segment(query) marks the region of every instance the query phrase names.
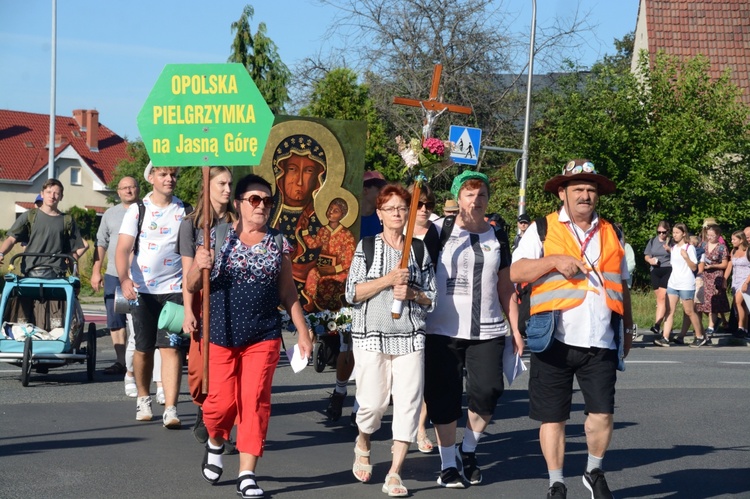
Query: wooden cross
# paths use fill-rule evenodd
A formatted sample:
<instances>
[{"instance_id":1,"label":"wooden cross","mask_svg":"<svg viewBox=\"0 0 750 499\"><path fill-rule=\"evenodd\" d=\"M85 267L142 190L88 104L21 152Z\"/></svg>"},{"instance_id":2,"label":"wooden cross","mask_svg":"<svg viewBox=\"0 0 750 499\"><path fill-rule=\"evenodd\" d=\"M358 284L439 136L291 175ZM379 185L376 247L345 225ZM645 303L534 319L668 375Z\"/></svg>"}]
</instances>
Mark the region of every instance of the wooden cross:
<instances>
[{"instance_id":1,"label":"wooden cross","mask_svg":"<svg viewBox=\"0 0 750 499\"><path fill-rule=\"evenodd\" d=\"M436 64L434 68L429 98L426 100L422 100L400 97L394 97L393 104L402 105L413 107L421 107L425 115L423 123L423 140L432 136L432 132L436 118L446 111L469 115L472 113L472 108L468 107L440 102L438 99L438 93L442 70L442 64Z\"/></svg>"}]
</instances>

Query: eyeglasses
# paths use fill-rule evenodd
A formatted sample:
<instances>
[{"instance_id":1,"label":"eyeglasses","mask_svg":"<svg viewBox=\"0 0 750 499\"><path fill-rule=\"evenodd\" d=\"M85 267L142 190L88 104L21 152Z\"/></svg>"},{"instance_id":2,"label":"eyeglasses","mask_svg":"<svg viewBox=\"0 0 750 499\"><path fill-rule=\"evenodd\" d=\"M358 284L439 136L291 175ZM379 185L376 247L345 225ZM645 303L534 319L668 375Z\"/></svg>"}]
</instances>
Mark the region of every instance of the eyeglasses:
<instances>
[{"instance_id":1,"label":"eyeglasses","mask_svg":"<svg viewBox=\"0 0 750 499\"><path fill-rule=\"evenodd\" d=\"M394 213L394 211L400 213L404 213L408 212L408 207L402 206L403 207L399 207L387 206L389 207L384 207L380 208L380 210L390 215Z\"/></svg>"},{"instance_id":2,"label":"eyeglasses","mask_svg":"<svg viewBox=\"0 0 750 499\"><path fill-rule=\"evenodd\" d=\"M418 202L418 209L423 209L421 208L426 207L427 210L432 211L434 210L435 204L434 202L420 202L422 201Z\"/></svg>"},{"instance_id":3,"label":"eyeglasses","mask_svg":"<svg viewBox=\"0 0 750 499\"><path fill-rule=\"evenodd\" d=\"M246 201L250 203L253 208L257 208L262 201L265 208L269 208L274 206L274 201L272 197L263 197L256 195L251 195L246 198L240 198L239 201Z\"/></svg>"},{"instance_id":4,"label":"eyeglasses","mask_svg":"<svg viewBox=\"0 0 750 499\"><path fill-rule=\"evenodd\" d=\"M657 231L657 235L658 234L662 235L667 234L667 231Z\"/></svg>"},{"instance_id":5,"label":"eyeglasses","mask_svg":"<svg viewBox=\"0 0 750 499\"><path fill-rule=\"evenodd\" d=\"M566 171L572 174L577 174L582 172L593 173L598 173L595 168L593 163L588 161L583 163L582 165L576 165L574 161L570 161L564 168L562 173L565 174Z\"/></svg>"}]
</instances>

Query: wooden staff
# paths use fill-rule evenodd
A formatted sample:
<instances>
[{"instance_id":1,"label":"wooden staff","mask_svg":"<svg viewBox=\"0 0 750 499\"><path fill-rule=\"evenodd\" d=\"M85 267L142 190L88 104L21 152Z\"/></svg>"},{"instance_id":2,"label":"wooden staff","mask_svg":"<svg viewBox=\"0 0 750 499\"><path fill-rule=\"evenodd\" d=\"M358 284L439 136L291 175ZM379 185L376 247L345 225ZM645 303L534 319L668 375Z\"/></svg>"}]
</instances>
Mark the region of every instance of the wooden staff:
<instances>
[{"instance_id":1,"label":"wooden staff","mask_svg":"<svg viewBox=\"0 0 750 499\"><path fill-rule=\"evenodd\" d=\"M403 269L407 269L411 251L411 247L416 220L420 196L421 185L423 176L420 173L415 180L407 224L407 228L403 246L402 257L399 268ZM402 300L394 300L392 307L392 318L396 319L400 318L403 306Z\"/></svg>"},{"instance_id":2,"label":"wooden staff","mask_svg":"<svg viewBox=\"0 0 750 499\"><path fill-rule=\"evenodd\" d=\"M209 304L210 284L210 269L202 269L202 327L203 335L202 342L203 364L202 386L201 390L203 395L208 393L208 382L209 370L208 366L209 354L209 343L210 335L209 330L210 308ZM204 249L210 253L211 248L210 239L210 227L212 210L210 202L210 167L204 165L203 170L203 229Z\"/></svg>"}]
</instances>

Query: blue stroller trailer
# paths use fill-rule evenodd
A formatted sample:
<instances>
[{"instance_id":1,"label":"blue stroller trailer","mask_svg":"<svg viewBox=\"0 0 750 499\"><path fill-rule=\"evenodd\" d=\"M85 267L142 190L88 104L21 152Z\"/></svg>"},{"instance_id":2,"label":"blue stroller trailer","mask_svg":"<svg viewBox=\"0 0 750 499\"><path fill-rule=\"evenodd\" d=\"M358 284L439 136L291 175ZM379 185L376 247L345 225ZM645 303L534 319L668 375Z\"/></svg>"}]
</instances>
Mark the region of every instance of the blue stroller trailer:
<instances>
[{"instance_id":1,"label":"blue stroller trailer","mask_svg":"<svg viewBox=\"0 0 750 499\"><path fill-rule=\"evenodd\" d=\"M0 332L0 360L22 367L21 381L23 386L28 386L32 368L36 368L37 372L46 373L49 368L86 361L88 382L94 380L96 354L96 325L90 322L86 338L86 346L82 348L84 320L76 295L80 288L80 279L75 276L33 277L21 277L12 273L7 273L5 279L0 306L2 325ZM43 257L50 260L74 261L70 254L21 253L12 257L11 262L28 257ZM53 270L51 265L41 264L25 270L26 275L36 272Z\"/></svg>"}]
</instances>

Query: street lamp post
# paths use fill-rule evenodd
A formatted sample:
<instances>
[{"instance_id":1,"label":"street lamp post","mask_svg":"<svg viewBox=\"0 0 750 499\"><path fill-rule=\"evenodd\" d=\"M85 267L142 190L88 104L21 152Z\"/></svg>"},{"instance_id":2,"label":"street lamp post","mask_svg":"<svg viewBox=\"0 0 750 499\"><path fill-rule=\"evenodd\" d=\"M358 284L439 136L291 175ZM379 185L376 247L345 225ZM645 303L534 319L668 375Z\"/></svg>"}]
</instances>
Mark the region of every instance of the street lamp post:
<instances>
[{"instance_id":1,"label":"street lamp post","mask_svg":"<svg viewBox=\"0 0 750 499\"><path fill-rule=\"evenodd\" d=\"M526 103L525 122L523 140L521 164L521 171L519 192L518 215L526 214L526 190L528 170L529 142L531 99L535 45L536 7L536 0L532 0L532 18L530 40L528 77Z\"/></svg>"},{"instance_id":2,"label":"street lamp post","mask_svg":"<svg viewBox=\"0 0 750 499\"><path fill-rule=\"evenodd\" d=\"M50 100L50 128L48 166L48 178L51 179L56 177L54 158L55 160L55 131L56 109L56 0L52 0L52 32L51 36L52 40L51 47L51 77Z\"/></svg>"}]
</instances>

